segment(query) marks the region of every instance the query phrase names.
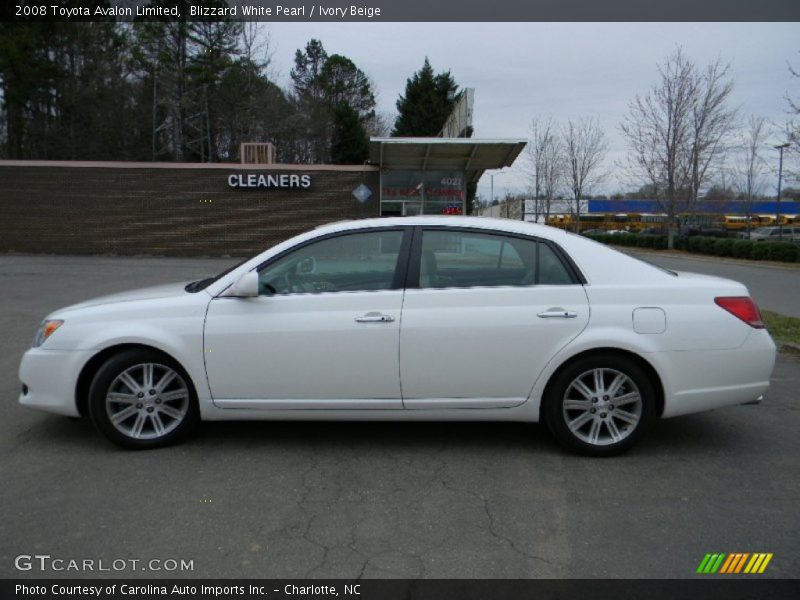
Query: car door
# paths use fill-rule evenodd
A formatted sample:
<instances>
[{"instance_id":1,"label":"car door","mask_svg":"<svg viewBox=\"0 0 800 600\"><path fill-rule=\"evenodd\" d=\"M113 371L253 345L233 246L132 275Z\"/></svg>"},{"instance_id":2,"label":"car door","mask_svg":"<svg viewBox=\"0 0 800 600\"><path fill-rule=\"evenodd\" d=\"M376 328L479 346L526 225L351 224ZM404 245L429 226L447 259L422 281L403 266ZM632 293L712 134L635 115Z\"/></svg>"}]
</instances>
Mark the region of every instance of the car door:
<instances>
[{"instance_id":1,"label":"car door","mask_svg":"<svg viewBox=\"0 0 800 600\"><path fill-rule=\"evenodd\" d=\"M278 256L259 267L259 296L254 298L217 297L210 302L205 325L206 370L213 401L220 407L277 409L294 408L402 408L398 365L399 324L410 235L402 227L344 232L315 239Z\"/></svg>"},{"instance_id":2,"label":"car door","mask_svg":"<svg viewBox=\"0 0 800 600\"><path fill-rule=\"evenodd\" d=\"M577 272L554 244L528 237L482 231L447 228L420 228L415 233L403 310L400 338L400 367L404 406L409 409L510 407L525 402L537 377L554 354L582 331L588 322L589 312L588 300Z\"/></svg>"}]
</instances>

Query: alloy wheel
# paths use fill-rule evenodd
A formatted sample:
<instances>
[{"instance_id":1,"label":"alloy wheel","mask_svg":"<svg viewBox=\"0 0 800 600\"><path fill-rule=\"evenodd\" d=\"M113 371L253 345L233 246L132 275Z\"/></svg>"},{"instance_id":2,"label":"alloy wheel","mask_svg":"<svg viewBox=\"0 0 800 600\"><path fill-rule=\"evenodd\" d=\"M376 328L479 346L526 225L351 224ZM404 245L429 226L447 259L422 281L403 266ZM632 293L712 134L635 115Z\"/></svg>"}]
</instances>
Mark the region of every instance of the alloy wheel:
<instances>
[{"instance_id":1,"label":"alloy wheel","mask_svg":"<svg viewBox=\"0 0 800 600\"><path fill-rule=\"evenodd\" d=\"M116 376L109 387L105 397L105 406L108 419L116 430L129 438L140 440L150 440L160 438L175 430L184 420L190 408L190 392L184 379L176 370L162 364L150 362L131 366Z\"/></svg>"},{"instance_id":2,"label":"alloy wheel","mask_svg":"<svg viewBox=\"0 0 800 600\"><path fill-rule=\"evenodd\" d=\"M564 420L571 433L579 440L595 446L606 446L620 442L632 434L641 420L643 407L642 397L639 389L631 377L620 371L609 368L596 368L584 372L572 380L567 387L563 397L562 406Z\"/></svg>"}]
</instances>

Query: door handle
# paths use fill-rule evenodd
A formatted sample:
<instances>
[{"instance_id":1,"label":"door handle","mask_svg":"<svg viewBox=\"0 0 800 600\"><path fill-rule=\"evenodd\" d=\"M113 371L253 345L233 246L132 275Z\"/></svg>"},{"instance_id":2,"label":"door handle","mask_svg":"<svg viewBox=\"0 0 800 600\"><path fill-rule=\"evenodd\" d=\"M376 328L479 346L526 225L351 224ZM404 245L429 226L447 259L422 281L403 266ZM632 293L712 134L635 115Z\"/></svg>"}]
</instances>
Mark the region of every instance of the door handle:
<instances>
[{"instance_id":1,"label":"door handle","mask_svg":"<svg viewBox=\"0 0 800 600\"><path fill-rule=\"evenodd\" d=\"M551 308L546 311L538 313L537 316L541 318L554 318L569 319L577 317L577 312L567 311L561 308Z\"/></svg>"},{"instance_id":2,"label":"door handle","mask_svg":"<svg viewBox=\"0 0 800 600\"><path fill-rule=\"evenodd\" d=\"M377 312L369 312L364 315L360 317L356 317L355 321L359 323L380 322L387 323L392 322L395 320L393 316L384 314Z\"/></svg>"}]
</instances>

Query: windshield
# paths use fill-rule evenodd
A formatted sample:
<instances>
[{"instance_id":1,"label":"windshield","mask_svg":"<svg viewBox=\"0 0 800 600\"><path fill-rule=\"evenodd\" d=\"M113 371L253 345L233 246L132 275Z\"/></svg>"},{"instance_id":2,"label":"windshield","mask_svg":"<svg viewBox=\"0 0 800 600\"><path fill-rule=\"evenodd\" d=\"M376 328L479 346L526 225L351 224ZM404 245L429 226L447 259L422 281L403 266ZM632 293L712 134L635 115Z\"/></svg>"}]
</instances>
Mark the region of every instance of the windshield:
<instances>
[{"instance_id":1,"label":"windshield","mask_svg":"<svg viewBox=\"0 0 800 600\"><path fill-rule=\"evenodd\" d=\"M226 269L220 273L214 276L198 280L190 283L185 286L185 291L192 293L198 292L206 288L210 285L234 270L252 258L251 256Z\"/></svg>"}]
</instances>

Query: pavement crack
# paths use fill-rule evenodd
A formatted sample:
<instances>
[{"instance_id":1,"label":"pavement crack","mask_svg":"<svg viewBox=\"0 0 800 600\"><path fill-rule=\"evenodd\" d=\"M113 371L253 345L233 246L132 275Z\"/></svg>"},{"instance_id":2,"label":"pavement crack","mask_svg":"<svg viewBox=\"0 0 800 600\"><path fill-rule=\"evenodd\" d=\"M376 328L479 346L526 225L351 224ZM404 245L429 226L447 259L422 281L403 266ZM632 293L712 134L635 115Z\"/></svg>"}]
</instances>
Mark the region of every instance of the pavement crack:
<instances>
[{"instance_id":1,"label":"pavement crack","mask_svg":"<svg viewBox=\"0 0 800 600\"><path fill-rule=\"evenodd\" d=\"M529 552L522 548L510 537L499 532L496 527L496 520L490 508L490 499L479 494L471 490L452 487L442 480L442 485L447 489L456 492L466 494L474 498L481 504L488 523L486 530L492 537L505 543L516 553L521 556L548 564L554 564L541 556Z\"/></svg>"}]
</instances>

